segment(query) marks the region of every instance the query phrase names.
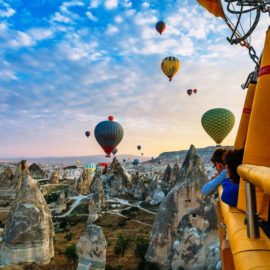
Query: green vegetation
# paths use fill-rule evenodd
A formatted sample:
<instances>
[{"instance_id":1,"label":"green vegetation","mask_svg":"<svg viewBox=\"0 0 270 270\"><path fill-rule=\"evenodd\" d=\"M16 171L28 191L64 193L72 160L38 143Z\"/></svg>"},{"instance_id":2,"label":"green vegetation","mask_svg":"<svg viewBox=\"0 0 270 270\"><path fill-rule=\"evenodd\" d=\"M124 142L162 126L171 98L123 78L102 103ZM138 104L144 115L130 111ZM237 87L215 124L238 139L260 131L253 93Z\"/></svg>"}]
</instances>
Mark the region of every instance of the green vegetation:
<instances>
[{"instance_id":1,"label":"green vegetation","mask_svg":"<svg viewBox=\"0 0 270 270\"><path fill-rule=\"evenodd\" d=\"M66 248L64 253L67 258L75 262L76 260L77 262L78 257L76 253L76 246L77 245L73 244L67 247Z\"/></svg>"},{"instance_id":2,"label":"green vegetation","mask_svg":"<svg viewBox=\"0 0 270 270\"><path fill-rule=\"evenodd\" d=\"M121 257L123 257L129 245L131 239L128 237L122 234L119 234L117 237L116 245L114 249L114 253L117 255L121 255Z\"/></svg>"}]
</instances>

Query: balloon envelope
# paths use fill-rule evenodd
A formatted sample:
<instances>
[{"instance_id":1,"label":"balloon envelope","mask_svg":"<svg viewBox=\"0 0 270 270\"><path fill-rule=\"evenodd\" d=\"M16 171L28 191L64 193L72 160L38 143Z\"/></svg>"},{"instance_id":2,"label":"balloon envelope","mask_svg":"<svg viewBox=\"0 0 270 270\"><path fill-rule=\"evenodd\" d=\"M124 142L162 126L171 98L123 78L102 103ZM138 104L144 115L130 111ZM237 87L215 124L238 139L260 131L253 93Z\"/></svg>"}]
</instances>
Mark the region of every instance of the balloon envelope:
<instances>
[{"instance_id":1,"label":"balloon envelope","mask_svg":"<svg viewBox=\"0 0 270 270\"><path fill-rule=\"evenodd\" d=\"M188 95L190 96L192 93L192 89L188 89L187 92Z\"/></svg>"},{"instance_id":2,"label":"balloon envelope","mask_svg":"<svg viewBox=\"0 0 270 270\"><path fill-rule=\"evenodd\" d=\"M160 22L157 22L155 28L156 26L156 29L159 33L160 35L164 32L166 28L166 24L162 21L158 21Z\"/></svg>"},{"instance_id":3,"label":"balloon envelope","mask_svg":"<svg viewBox=\"0 0 270 270\"><path fill-rule=\"evenodd\" d=\"M234 114L230 111L226 109L222 108L217 108L209 110L208 111L204 113L201 119L201 123L204 129L213 140L218 144L222 142L232 129L234 125L235 121L235 119Z\"/></svg>"},{"instance_id":4,"label":"balloon envelope","mask_svg":"<svg viewBox=\"0 0 270 270\"><path fill-rule=\"evenodd\" d=\"M85 133L86 137L89 137L91 133L89 132L91 131L86 131Z\"/></svg>"},{"instance_id":5,"label":"balloon envelope","mask_svg":"<svg viewBox=\"0 0 270 270\"><path fill-rule=\"evenodd\" d=\"M163 59L161 64L161 68L163 72L169 79L169 81L171 81L173 77L178 71L180 68L180 62L176 57L170 56Z\"/></svg>"},{"instance_id":6,"label":"balloon envelope","mask_svg":"<svg viewBox=\"0 0 270 270\"><path fill-rule=\"evenodd\" d=\"M140 150L141 148L140 144L139 146L138 144L137 149Z\"/></svg>"},{"instance_id":7,"label":"balloon envelope","mask_svg":"<svg viewBox=\"0 0 270 270\"><path fill-rule=\"evenodd\" d=\"M197 89L193 89L193 93L197 94L195 93L197 93Z\"/></svg>"},{"instance_id":8,"label":"balloon envelope","mask_svg":"<svg viewBox=\"0 0 270 270\"><path fill-rule=\"evenodd\" d=\"M202 6L209 12L217 17L225 18L225 16L223 8L220 0L197 0L198 3Z\"/></svg>"},{"instance_id":9,"label":"balloon envelope","mask_svg":"<svg viewBox=\"0 0 270 270\"><path fill-rule=\"evenodd\" d=\"M94 131L95 137L97 141L103 149L104 151L107 155L109 157L111 153L117 146L121 141L123 137L124 133L123 127L117 122L113 121L101 121L103 122L98 123Z\"/></svg>"},{"instance_id":10,"label":"balloon envelope","mask_svg":"<svg viewBox=\"0 0 270 270\"><path fill-rule=\"evenodd\" d=\"M117 147L116 149L115 147L112 151L113 155L115 155L118 151Z\"/></svg>"},{"instance_id":11,"label":"balloon envelope","mask_svg":"<svg viewBox=\"0 0 270 270\"><path fill-rule=\"evenodd\" d=\"M94 163L90 162L88 164L87 162L84 166L84 170L85 169L91 172L95 172L96 168L96 165Z\"/></svg>"},{"instance_id":12,"label":"balloon envelope","mask_svg":"<svg viewBox=\"0 0 270 270\"><path fill-rule=\"evenodd\" d=\"M133 166L137 166L139 164L139 160L138 159L134 159L132 163Z\"/></svg>"}]
</instances>

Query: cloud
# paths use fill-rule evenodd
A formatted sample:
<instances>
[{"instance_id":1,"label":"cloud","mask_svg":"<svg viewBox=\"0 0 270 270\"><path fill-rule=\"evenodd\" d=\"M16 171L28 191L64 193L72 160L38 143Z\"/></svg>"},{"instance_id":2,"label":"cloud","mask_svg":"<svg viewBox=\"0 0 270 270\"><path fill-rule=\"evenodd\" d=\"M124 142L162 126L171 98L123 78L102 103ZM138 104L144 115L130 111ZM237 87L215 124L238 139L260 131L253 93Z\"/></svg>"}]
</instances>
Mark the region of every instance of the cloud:
<instances>
[{"instance_id":1,"label":"cloud","mask_svg":"<svg viewBox=\"0 0 270 270\"><path fill-rule=\"evenodd\" d=\"M98 20L98 18L93 15L92 12L88 11L87 10L86 14L89 19L95 22L99 21Z\"/></svg>"},{"instance_id":2,"label":"cloud","mask_svg":"<svg viewBox=\"0 0 270 270\"><path fill-rule=\"evenodd\" d=\"M105 8L109 9L113 9L117 7L118 5L118 0L105 0L104 7L105 5Z\"/></svg>"},{"instance_id":3,"label":"cloud","mask_svg":"<svg viewBox=\"0 0 270 270\"><path fill-rule=\"evenodd\" d=\"M106 32L107 35L112 35L118 32L119 30L116 26L112 25L108 25Z\"/></svg>"},{"instance_id":4,"label":"cloud","mask_svg":"<svg viewBox=\"0 0 270 270\"><path fill-rule=\"evenodd\" d=\"M4 18L8 18L14 15L16 12L10 5L2 0L0 0L0 19L1 17Z\"/></svg>"},{"instance_id":5,"label":"cloud","mask_svg":"<svg viewBox=\"0 0 270 270\"><path fill-rule=\"evenodd\" d=\"M133 141L140 141L151 155L164 151L187 148L191 142L201 147L213 143L201 128L200 117L204 112L212 107L224 107L233 111L238 122L245 94L240 88L247 75L254 67L248 56L248 52L240 46L230 46L225 39L229 32L223 22L209 15L201 9L187 1L165 2L162 10L149 1L139 4L129 1L116 1L106 2L110 8L105 7L105 1L93 1L87 6L81 1L65 1L46 17L34 16L29 8L29 14L23 20L17 10L11 17L0 23L0 35L2 41L0 45L0 131L0 139L2 143L1 154L7 155L65 155L102 153L94 139L86 142L83 134L85 130L94 130L96 124L112 113L125 129L125 137L119 151L132 153ZM182 64L180 70L170 83L160 68L160 64L163 58L170 55L177 56ZM162 14L166 19L167 29L161 36L155 31L155 24ZM254 35L254 44L262 47L265 29L263 24ZM190 88L198 88L198 93L189 97L185 91ZM236 130L234 130L226 142L232 143Z\"/></svg>"}]
</instances>

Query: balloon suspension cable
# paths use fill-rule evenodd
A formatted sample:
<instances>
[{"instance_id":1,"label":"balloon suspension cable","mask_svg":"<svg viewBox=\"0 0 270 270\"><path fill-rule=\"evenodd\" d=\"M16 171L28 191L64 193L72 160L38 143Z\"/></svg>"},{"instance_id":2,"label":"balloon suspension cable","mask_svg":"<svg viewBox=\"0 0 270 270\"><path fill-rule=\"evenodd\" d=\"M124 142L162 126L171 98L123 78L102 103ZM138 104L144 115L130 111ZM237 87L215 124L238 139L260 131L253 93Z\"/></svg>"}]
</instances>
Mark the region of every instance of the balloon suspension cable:
<instances>
[{"instance_id":1,"label":"balloon suspension cable","mask_svg":"<svg viewBox=\"0 0 270 270\"><path fill-rule=\"evenodd\" d=\"M239 44L244 47L246 47L249 51L249 55L252 60L258 68L259 63L259 59L257 55L255 50L247 40L248 37L251 37L251 35L257 26L260 18L261 13L270 13L270 0L225 0L227 3L227 11L232 14L236 15L237 19L236 25L233 23L228 16L225 16L225 21L226 23L232 31L232 35L227 39L230 44ZM241 21L242 15L246 13L250 13L250 25L249 30L245 32L242 26ZM251 21L251 12L256 10L256 14L252 23ZM243 33L243 34L239 32L240 27ZM235 3L238 9L236 9L234 5Z\"/></svg>"},{"instance_id":2,"label":"balloon suspension cable","mask_svg":"<svg viewBox=\"0 0 270 270\"><path fill-rule=\"evenodd\" d=\"M241 85L241 87L243 90L247 88L248 88L249 84L251 83L256 84L260 66L262 55L261 55L259 60L258 63L257 65L256 63L255 70L253 72L249 73L248 78L247 76L246 82Z\"/></svg>"}]
</instances>

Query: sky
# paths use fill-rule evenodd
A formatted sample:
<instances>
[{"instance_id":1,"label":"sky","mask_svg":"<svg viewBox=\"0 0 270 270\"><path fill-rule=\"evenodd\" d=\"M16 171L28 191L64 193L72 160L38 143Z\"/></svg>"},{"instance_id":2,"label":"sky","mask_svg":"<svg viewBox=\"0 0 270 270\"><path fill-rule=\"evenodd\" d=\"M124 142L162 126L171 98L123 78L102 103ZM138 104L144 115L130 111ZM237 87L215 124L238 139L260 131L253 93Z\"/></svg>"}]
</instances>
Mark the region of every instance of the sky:
<instances>
[{"instance_id":1,"label":"sky","mask_svg":"<svg viewBox=\"0 0 270 270\"><path fill-rule=\"evenodd\" d=\"M254 67L246 49L238 45L231 46L225 38L230 35L230 31L221 18L214 17L197 4L196 0L132 0L70 0L0 0L0 157L14 157L73 156L103 154L102 150L94 138L95 125L112 114L124 129L124 137L118 148L118 154L137 154L136 145L141 144L145 156L156 156L162 152L186 149L193 143L196 147L203 147L215 144L201 126L201 116L208 110L214 108L226 108L234 113L236 120L234 128L223 142L224 145L232 145L236 135L246 91L240 87ZM175 56L181 61L180 70L170 83L160 68L160 63L166 56ZM269 19L262 16L259 25L252 36L252 44L260 56ZM166 21L167 26L166 31L161 35L155 31L155 23L160 20ZM197 95L187 96L186 89L198 89ZM83 133L87 130L91 131L91 136L87 139Z\"/></svg>"}]
</instances>

